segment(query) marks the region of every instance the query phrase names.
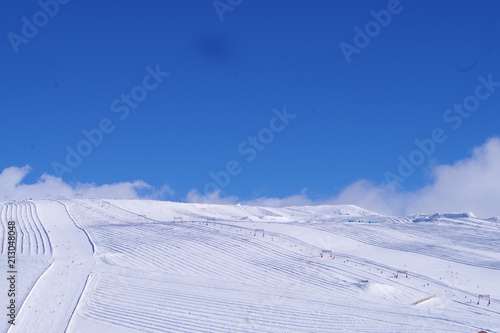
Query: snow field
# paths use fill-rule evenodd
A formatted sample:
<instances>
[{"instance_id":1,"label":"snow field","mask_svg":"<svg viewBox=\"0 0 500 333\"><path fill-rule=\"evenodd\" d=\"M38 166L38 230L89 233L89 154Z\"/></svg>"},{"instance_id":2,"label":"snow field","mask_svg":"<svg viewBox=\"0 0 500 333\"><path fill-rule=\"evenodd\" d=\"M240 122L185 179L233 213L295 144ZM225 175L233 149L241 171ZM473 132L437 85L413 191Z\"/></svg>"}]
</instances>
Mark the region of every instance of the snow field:
<instances>
[{"instance_id":1,"label":"snow field","mask_svg":"<svg viewBox=\"0 0 500 333\"><path fill-rule=\"evenodd\" d=\"M24 271L32 280L17 320L18 324L8 332L28 332L35 327L47 332L313 332L476 332L483 329L492 332L500 328L500 292L496 285L500 278L500 226L494 221L458 215L438 215L427 217L387 217L352 206L323 206L274 208L222 205L187 204L136 200L78 200L20 202L0 205L2 222L14 216L23 231L22 250L27 258L44 258L45 267L26 261ZM476 304L478 293L492 295L492 305ZM319 257L322 250L332 250L334 257ZM408 270L408 278L401 274L396 279L395 272ZM415 306L416 301L435 295L435 297ZM375 223L350 223L349 220L371 221Z\"/></svg>"}]
</instances>

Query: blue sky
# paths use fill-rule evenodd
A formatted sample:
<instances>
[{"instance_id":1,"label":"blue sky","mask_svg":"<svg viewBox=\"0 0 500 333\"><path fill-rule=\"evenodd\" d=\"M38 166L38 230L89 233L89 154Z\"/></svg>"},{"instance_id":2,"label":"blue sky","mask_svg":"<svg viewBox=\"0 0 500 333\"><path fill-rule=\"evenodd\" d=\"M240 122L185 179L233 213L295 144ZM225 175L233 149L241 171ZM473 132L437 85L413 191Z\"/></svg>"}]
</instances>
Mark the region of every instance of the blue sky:
<instances>
[{"instance_id":1,"label":"blue sky","mask_svg":"<svg viewBox=\"0 0 500 333\"><path fill-rule=\"evenodd\" d=\"M385 186L388 172L399 177L398 191L418 191L435 182L435 166L453 164L471 155L472 149L499 135L500 88L480 87L483 98L470 116L458 118L446 110L474 95L482 81L500 82L499 3L495 1L280 1L211 1L107 1L7 1L1 14L2 25L0 99L4 127L0 134L0 168L31 166L21 183L37 183L43 174L55 175L67 184L92 183L99 185L140 180L158 189L169 186L162 199L184 200L193 189L203 196L211 188L220 190L219 195L246 200L289 197L300 193L311 199L320 200L336 196L358 180L366 180L377 186ZM408 175L397 172L402 160L419 149L414 140L428 140L435 129L442 129L442 139ZM71 167L67 163L67 148L90 152ZM229 162L234 174L219 179L219 185L210 175L226 170ZM294 118L272 120L285 109ZM94 133L95 144L88 145L84 130ZM252 148L249 135L266 142ZM340 45L358 49L346 57ZM109 133L95 134L103 120ZM139 100L126 102L121 97L134 93Z\"/></svg>"}]
</instances>

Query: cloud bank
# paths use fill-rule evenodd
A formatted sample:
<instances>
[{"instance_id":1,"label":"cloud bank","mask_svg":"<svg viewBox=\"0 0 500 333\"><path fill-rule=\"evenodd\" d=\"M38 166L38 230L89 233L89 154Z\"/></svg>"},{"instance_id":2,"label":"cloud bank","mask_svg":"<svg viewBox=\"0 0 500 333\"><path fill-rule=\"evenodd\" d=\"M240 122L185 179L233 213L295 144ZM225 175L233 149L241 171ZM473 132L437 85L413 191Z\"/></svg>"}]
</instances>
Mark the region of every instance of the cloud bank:
<instances>
[{"instance_id":1,"label":"cloud bank","mask_svg":"<svg viewBox=\"0 0 500 333\"><path fill-rule=\"evenodd\" d=\"M450 165L436 165L432 171L432 184L413 192L402 191L390 184L375 184L367 180L360 180L346 187L337 196L321 200L312 200L303 192L299 194L283 198L261 198L240 202L251 205L268 206L276 207L298 205L339 204L354 204L366 209L384 214L393 215L427 214L441 212L473 212L476 216L485 217L500 216L500 138L495 137L488 140L481 146L474 148L470 156ZM226 203L226 198L220 196L220 192L213 193L209 196L202 196L193 191L194 195L188 196L189 202ZM228 203L235 203L239 198L231 197Z\"/></svg>"},{"instance_id":2,"label":"cloud bank","mask_svg":"<svg viewBox=\"0 0 500 333\"><path fill-rule=\"evenodd\" d=\"M432 171L432 184L413 192L405 192L390 184L375 184L367 180L360 180L346 187L336 196L320 200L313 200L308 197L305 190L298 194L282 198L263 197L250 200L242 200L235 196L225 196L219 191L204 196L194 189L186 195L186 202L197 203L230 204L240 203L250 205L275 207L328 204L354 204L366 209L384 214L393 215L427 214L441 212L472 212L477 216L485 218L500 215L500 138L496 137L488 140L482 145L473 149L470 156L450 165L436 165ZM31 170L30 166L5 168L0 174L0 195L0 199L17 200L31 198L43 199L48 197L55 198L61 196L72 198L81 193L84 197L99 198L159 199L167 196L173 197L174 192L170 187L164 186L158 189L142 181L125 182L100 185L85 183L70 185L56 177L44 173L35 184L24 184L23 180Z\"/></svg>"},{"instance_id":3,"label":"cloud bank","mask_svg":"<svg viewBox=\"0 0 500 333\"><path fill-rule=\"evenodd\" d=\"M158 190L143 181L123 182L111 184L97 185L89 183L79 183L73 186L66 183L61 179L44 173L37 182L33 184L24 184L23 179L32 171L30 166L23 167L11 167L4 169L0 175L0 194L3 195L0 199L17 200L32 198L36 199L57 198L61 196L68 198L74 198L76 194L81 194L85 197L92 198L111 198L124 199L147 198L157 198L168 193L172 196L173 192L167 185Z\"/></svg>"}]
</instances>

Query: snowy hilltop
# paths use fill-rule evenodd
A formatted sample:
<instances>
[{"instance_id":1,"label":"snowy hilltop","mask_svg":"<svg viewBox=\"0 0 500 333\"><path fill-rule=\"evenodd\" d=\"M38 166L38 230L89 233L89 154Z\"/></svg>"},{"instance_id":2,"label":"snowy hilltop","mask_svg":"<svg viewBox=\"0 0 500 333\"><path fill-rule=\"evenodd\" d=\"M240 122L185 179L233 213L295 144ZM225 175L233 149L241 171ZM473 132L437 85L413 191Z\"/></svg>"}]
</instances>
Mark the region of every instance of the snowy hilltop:
<instances>
[{"instance_id":1,"label":"snowy hilltop","mask_svg":"<svg viewBox=\"0 0 500 333\"><path fill-rule=\"evenodd\" d=\"M303 332L327 333L345 331L366 332L497 332L500 328L500 290L497 286L500 279L500 226L498 218L480 219L469 213L445 213L409 216L386 216L351 205L296 206L279 208L233 205L196 204L143 200L109 200L80 198L72 200L34 200L5 202L1 204L2 234L2 269L10 280L4 279L4 290L15 289L16 297L4 298L7 315L0 323L0 331L25 332ZM9 268L8 256L15 257L15 269Z\"/></svg>"}]
</instances>

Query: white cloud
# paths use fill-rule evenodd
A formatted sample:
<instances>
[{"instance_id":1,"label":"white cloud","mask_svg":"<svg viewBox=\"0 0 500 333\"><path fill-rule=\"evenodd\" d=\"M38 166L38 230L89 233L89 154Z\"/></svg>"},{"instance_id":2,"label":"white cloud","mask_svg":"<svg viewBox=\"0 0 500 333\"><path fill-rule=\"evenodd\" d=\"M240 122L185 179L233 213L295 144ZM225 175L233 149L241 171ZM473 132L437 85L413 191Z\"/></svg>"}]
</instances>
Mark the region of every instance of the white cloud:
<instances>
[{"instance_id":1,"label":"white cloud","mask_svg":"<svg viewBox=\"0 0 500 333\"><path fill-rule=\"evenodd\" d=\"M173 191L167 186L162 187L159 191L150 185L142 181L124 182L109 184L99 185L88 183L79 183L73 186L66 183L61 179L44 173L35 184L24 184L23 181L27 175L32 171L30 166L23 167L11 167L4 169L0 175L0 193L12 200L17 200L31 198L37 198L41 199L49 197L54 198L61 196L69 198L74 198L76 194L81 194L85 197L98 198L141 198L145 197L150 198L156 198L168 194L173 195Z\"/></svg>"},{"instance_id":2,"label":"white cloud","mask_svg":"<svg viewBox=\"0 0 500 333\"><path fill-rule=\"evenodd\" d=\"M366 181L357 182L344 189L341 194L332 200L333 203L352 203L367 209L387 214L404 215L425 213L448 212L472 212L481 217L491 217L500 214L500 138L491 138L482 145L473 149L472 155L451 165L438 165L433 168L432 173L433 183L415 192L403 192L387 185L378 186Z\"/></svg>"},{"instance_id":3,"label":"white cloud","mask_svg":"<svg viewBox=\"0 0 500 333\"><path fill-rule=\"evenodd\" d=\"M298 206L309 205L313 205L317 203L307 197L304 190L299 194L283 198L274 198L262 197L250 200L242 201L236 196L223 196L222 190L215 191L208 194L202 195L196 190L191 190L186 197L186 201L192 203L224 204L235 204L239 202L242 204L254 206L273 207Z\"/></svg>"},{"instance_id":4,"label":"white cloud","mask_svg":"<svg viewBox=\"0 0 500 333\"><path fill-rule=\"evenodd\" d=\"M156 190L151 194L147 197L150 199L161 199L165 197L166 196L172 197L175 195L175 191L169 186L167 185L163 185L160 189Z\"/></svg>"},{"instance_id":5,"label":"white cloud","mask_svg":"<svg viewBox=\"0 0 500 333\"><path fill-rule=\"evenodd\" d=\"M491 138L482 145L473 149L472 155L451 165L438 165L433 167L432 174L433 180L432 184L414 192L404 192L391 185L378 185L366 180L360 180L348 186L337 196L321 200L310 200L303 190L300 194L282 198L269 198L265 197L240 202L251 205L280 207L288 206L331 204L353 204L369 210L388 215L401 215L444 212L473 212L476 216L485 217L500 216L500 138ZM238 198L233 197L229 200L221 196L220 191L206 196L188 196L188 201L193 202L216 203L234 203Z\"/></svg>"},{"instance_id":6,"label":"white cloud","mask_svg":"<svg viewBox=\"0 0 500 333\"><path fill-rule=\"evenodd\" d=\"M309 199L305 193L294 195L288 197L282 198L273 198L263 197L243 202L244 204L257 206L274 207L296 206L313 205L317 204L313 200Z\"/></svg>"},{"instance_id":7,"label":"white cloud","mask_svg":"<svg viewBox=\"0 0 500 333\"><path fill-rule=\"evenodd\" d=\"M221 196L221 190L215 191L206 195L202 195L196 190L191 190L186 197L186 202L193 203L198 203L221 204L236 204L238 201L238 197L234 196L230 196L224 197Z\"/></svg>"},{"instance_id":8,"label":"white cloud","mask_svg":"<svg viewBox=\"0 0 500 333\"><path fill-rule=\"evenodd\" d=\"M473 149L471 156L450 165L437 165L432 169L433 183L419 190L412 192L405 192L388 185L378 185L366 180L360 180L348 186L335 197L319 200L313 200L308 197L305 190L298 194L282 198L273 198L265 197L244 201L235 196L225 196L219 191L204 195L195 190L190 191L185 198L187 202L222 204L234 204L239 201L243 204L274 207L327 204L353 204L369 210L388 215L403 215L424 213L471 212L480 217L500 216L500 138L491 138L482 145ZM85 197L106 198L139 198L160 199L166 196L173 196L174 192L168 185L157 189L142 181L137 181L100 185L80 183L72 186L53 176L45 174L34 184L24 184L23 181L31 170L30 166L5 168L0 174L0 195L7 196L11 199L42 198L64 196L72 199L77 194L81 194Z\"/></svg>"},{"instance_id":9,"label":"white cloud","mask_svg":"<svg viewBox=\"0 0 500 333\"><path fill-rule=\"evenodd\" d=\"M473 211L477 216L488 217L500 214L500 138L491 138L482 146L474 148L471 157L459 161L451 165L438 166L433 170L434 182L417 193L416 199L407 206L406 213L420 213L452 211L457 212L464 212Z\"/></svg>"},{"instance_id":10,"label":"white cloud","mask_svg":"<svg viewBox=\"0 0 500 333\"><path fill-rule=\"evenodd\" d=\"M405 213L405 208L414 195L410 193L403 193L399 191L392 185L378 185L366 180L360 180L348 186L337 196L322 203L325 204L353 204L363 208L383 214L392 215L401 215Z\"/></svg>"}]
</instances>

